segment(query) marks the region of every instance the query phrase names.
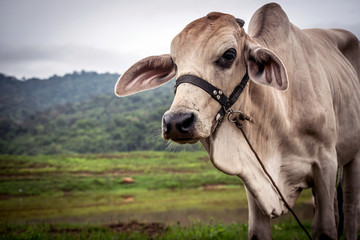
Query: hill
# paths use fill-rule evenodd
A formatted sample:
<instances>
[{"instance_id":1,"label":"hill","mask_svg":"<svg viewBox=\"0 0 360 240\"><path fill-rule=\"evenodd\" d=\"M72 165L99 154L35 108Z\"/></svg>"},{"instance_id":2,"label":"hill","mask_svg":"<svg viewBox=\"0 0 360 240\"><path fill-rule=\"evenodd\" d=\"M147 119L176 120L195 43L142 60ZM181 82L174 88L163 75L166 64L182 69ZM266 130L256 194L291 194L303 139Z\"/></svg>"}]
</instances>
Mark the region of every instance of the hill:
<instances>
[{"instance_id":1,"label":"hill","mask_svg":"<svg viewBox=\"0 0 360 240\"><path fill-rule=\"evenodd\" d=\"M122 151L147 150L163 150L167 148L167 142L161 138L161 118L163 114L170 106L173 97L172 84L167 84L159 88L123 98L119 98L114 95L113 90L118 75L89 73L83 72L79 74L69 74L62 77L53 77L47 80L32 79L24 82L11 78L3 76L0 88L4 95L1 102L0 133L0 153L13 154L56 154L79 153L110 153ZM190 149L198 149L198 145L190 146ZM1 88L6 85L7 91Z\"/></svg>"},{"instance_id":2,"label":"hill","mask_svg":"<svg viewBox=\"0 0 360 240\"><path fill-rule=\"evenodd\" d=\"M119 76L118 74L111 74L107 73L103 74L99 74L94 72L87 72L83 71L79 73L76 72L60 77L56 75L48 79L42 80L34 78L23 81L0 74L0 118L9 118L18 121L23 121L27 115L37 111L42 111L55 105L60 105L68 103L74 103L86 100L93 96L112 93L114 85Z\"/></svg>"}]
</instances>

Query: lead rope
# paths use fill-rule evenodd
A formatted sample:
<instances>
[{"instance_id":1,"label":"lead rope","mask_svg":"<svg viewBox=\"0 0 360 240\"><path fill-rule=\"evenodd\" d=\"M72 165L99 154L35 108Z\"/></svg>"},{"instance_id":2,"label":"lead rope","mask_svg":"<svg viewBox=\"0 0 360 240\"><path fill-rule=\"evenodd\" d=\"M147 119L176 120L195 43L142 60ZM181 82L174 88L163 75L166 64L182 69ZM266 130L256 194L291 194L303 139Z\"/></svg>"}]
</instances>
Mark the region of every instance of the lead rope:
<instances>
[{"instance_id":1,"label":"lead rope","mask_svg":"<svg viewBox=\"0 0 360 240\"><path fill-rule=\"evenodd\" d=\"M250 148L254 154L264 172L270 180L272 184L273 185L280 196L281 199L284 203L286 207L292 214L298 224L306 234L309 239L312 240L312 238L295 213L289 205L280 191L280 190L276 184L271 176L266 169L264 164L263 163L255 150L249 140L243 129L243 121L248 121L252 123L255 121L250 117L240 111L236 111L230 110L228 117L228 120L236 125L243 135ZM231 116L235 113L239 114L238 119L236 120L231 119Z\"/></svg>"}]
</instances>

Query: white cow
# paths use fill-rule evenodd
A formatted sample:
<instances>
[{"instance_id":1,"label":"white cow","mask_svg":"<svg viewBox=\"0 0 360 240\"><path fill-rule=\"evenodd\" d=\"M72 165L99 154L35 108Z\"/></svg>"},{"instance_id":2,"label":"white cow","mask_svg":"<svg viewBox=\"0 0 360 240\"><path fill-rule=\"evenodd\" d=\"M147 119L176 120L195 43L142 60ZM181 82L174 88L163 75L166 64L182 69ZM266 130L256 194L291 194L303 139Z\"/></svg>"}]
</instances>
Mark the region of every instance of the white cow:
<instances>
[{"instance_id":1,"label":"white cow","mask_svg":"<svg viewBox=\"0 0 360 240\"><path fill-rule=\"evenodd\" d=\"M288 203L292 207L303 189L312 188L316 202L312 233L315 239L337 239L336 196L335 186L338 167L343 167L344 206L344 227L348 239L357 239L357 216L360 212L360 52L358 39L348 31L336 29L327 30L317 29L301 30L291 23L279 5L272 3L257 10L250 21L248 33L243 30L243 21L226 14L214 12L191 23L172 40L171 54L149 57L136 63L119 78L114 91L120 97L159 86L173 78L177 77L176 95L170 109L163 116L163 137L179 143L193 143L200 141L208 153L214 166L225 173L240 176L246 187L249 205L249 239L271 239L270 219L284 214L288 211L271 181L264 172L241 132L231 120L245 116L232 115L228 120L231 110L240 110L255 120L253 124L245 120L242 128L257 152L264 165ZM230 95L238 90L240 85L246 85L239 98ZM247 76L251 79L246 84Z\"/></svg>"}]
</instances>

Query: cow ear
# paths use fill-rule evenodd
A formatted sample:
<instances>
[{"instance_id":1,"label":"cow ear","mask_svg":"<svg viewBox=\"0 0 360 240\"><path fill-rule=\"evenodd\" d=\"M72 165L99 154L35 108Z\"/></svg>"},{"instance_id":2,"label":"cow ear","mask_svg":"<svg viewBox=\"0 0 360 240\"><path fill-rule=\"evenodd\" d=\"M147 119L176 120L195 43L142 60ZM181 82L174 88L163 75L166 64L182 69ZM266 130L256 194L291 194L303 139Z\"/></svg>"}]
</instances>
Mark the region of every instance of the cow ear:
<instances>
[{"instance_id":1,"label":"cow ear","mask_svg":"<svg viewBox=\"0 0 360 240\"><path fill-rule=\"evenodd\" d=\"M247 59L248 71L250 79L256 83L267 86L273 87L276 89L283 91L287 89L289 84L288 79L287 72L285 67L281 60L277 57L275 53L268 49L256 44L248 48L248 55Z\"/></svg>"},{"instance_id":2,"label":"cow ear","mask_svg":"<svg viewBox=\"0 0 360 240\"><path fill-rule=\"evenodd\" d=\"M136 63L127 70L118 80L115 86L114 91L117 96L125 96L133 94L142 91L150 89L155 88L167 82L172 79L175 75L175 66L169 54L164 55L148 57Z\"/></svg>"}]
</instances>

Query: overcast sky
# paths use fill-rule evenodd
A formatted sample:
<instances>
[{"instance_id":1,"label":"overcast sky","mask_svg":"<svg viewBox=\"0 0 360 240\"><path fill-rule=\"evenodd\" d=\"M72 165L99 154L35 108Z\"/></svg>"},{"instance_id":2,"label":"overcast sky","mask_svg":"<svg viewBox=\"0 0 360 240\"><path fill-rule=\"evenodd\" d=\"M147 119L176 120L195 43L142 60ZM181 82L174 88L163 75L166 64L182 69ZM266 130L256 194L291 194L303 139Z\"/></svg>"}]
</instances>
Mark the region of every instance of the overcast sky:
<instances>
[{"instance_id":1,"label":"overcast sky","mask_svg":"<svg viewBox=\"0 0 360 240\"><path fill-rule=\"evenodd\" d=\"M169 53L171 40L179 32L190 22L207 14L212 11L218 11L228 13L245 20L245 30L253 13L260 7L270 1L256 0L183 0L179 1L165 0L73 0L0 0L0 72L12 76L29 78L34 77L46 78L55 74L60 75L82 70L102 72L121 73L138 60L147 56ZM278 2L286 12L291 22L301 28L321 27L326 28L344 28L351 31L360 37L360 0L307 0L297 1L283 0Z\"/></svg>"}]
</instances>

